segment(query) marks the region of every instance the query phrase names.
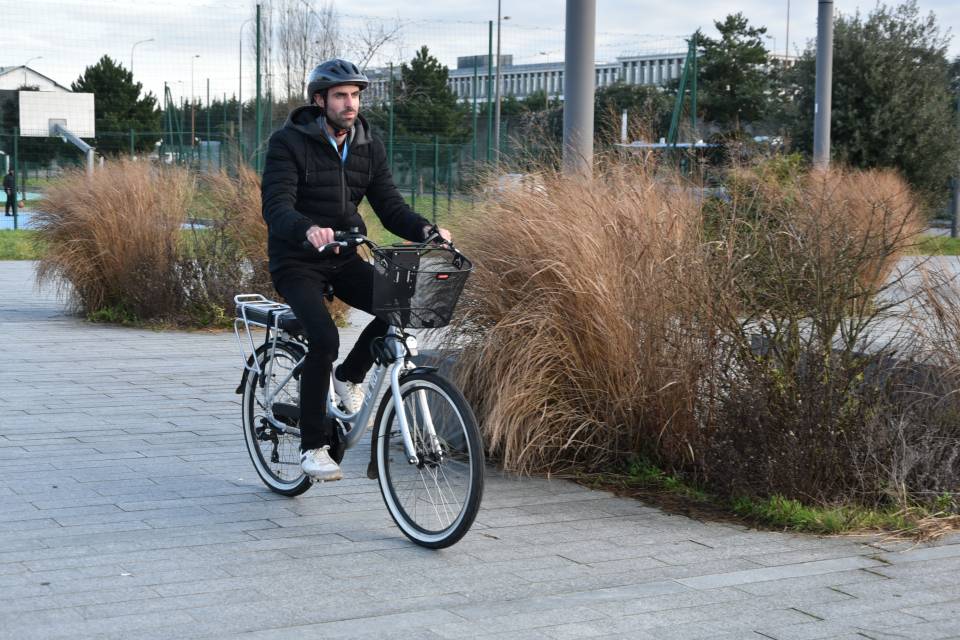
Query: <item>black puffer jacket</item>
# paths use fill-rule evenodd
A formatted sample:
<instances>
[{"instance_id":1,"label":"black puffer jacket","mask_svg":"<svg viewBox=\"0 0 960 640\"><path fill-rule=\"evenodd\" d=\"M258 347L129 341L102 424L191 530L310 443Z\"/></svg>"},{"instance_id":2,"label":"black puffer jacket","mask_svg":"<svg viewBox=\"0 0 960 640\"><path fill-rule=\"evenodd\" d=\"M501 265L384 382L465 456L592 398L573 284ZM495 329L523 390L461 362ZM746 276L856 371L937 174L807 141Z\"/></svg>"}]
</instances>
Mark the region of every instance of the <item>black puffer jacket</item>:
<instances>
[{"instance_id":1,"label":"black puffer jacket","mask_svg":"<svg viewBox=\"0 0 960 640\"><path fill-rule=\"evenodd\" d=\"M271 273L276 274L289 268L336 263L352 254L353 249L322 257L314 250L305 249L302 244L311 225L341 230L358 227L365 233L366 228L356 208L365 195L385 227L394 234L410 240L422 240L424 226L431 224L407 205L396 188L389 170L384 145L373 137L365 120L358 116L349 140L347 160L343 164L317 119L323 113L317 106L303 106L292 111L284 126L271 135L262 180L262 212L269 229L268 251Z\"/></svg>"}]
</instances>

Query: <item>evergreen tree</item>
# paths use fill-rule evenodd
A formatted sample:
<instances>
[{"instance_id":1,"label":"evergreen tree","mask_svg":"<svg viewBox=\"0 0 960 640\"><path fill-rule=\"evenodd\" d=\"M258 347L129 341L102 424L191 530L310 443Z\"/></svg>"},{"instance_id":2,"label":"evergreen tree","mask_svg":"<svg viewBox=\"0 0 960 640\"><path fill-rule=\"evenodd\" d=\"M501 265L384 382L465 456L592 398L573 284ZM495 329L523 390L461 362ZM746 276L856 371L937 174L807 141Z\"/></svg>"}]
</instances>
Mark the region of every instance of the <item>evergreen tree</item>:
<instances>
[{"instance_id":1,"label":"evergreen tree","mask_svg":"<svg viewBox=\"0 0 960 640\"><path fill-rule=\"evenodd\" d=\"M696 35L699 47L702 51L699 61L698 88L698 108L705 122L712 122L726 130L739 130L745 123L759 121L766 115L769 95L771 87L768 65L768 55L762 39L766 31L766 27L751 27L742 13L728 15L722 22L715 21L715 26L720 34L720 39L713 39L703 35L698 31Z\"/></svg>"},{"instance_id":2,"label":"evergreen tree","mask_svg":"<svg viewBox=\"0 0 960 640\"><path fill-rule=\"evenodd\" d=\"M133 80L132 73L105 54L95 65L87 67L84 72L71 86L73 92L95 93L95 123L98 134L96 146L101 153L129 151L129 131L157 133L161 131L161 113L157 107L157 100L150 91L140 98L142 84ZM135 147L140 151L152 149L159 136L137 136Z\"/></svg>"},{"instance_id":3,"label":"evergreen tree","mask_svg":"<svg viewBox=\"0 0 960 640\"><path fill-rule=\"evenodd\" d=\"M950 94L951 66L947 57L948 38L941 34L933 15L921 17L915 0L909 0L896 7L878 6L865 19L859 14L837 16L834 29L831 147L833 159L857 167L890 167L899 169L911 184L925 195L933 207L945 201L949 176L955 172L960 151L956 121L956 94ZM786 93L794 97L793 139L796 146L807 153L812 151L816 72L815 50L811 45L789 75Z\"/></svg>"},{"instance_id":4,"label":"evergreen tree","mask_svg":"<svg viewBox=\"0 0 960 640\"><path fill-rule=\"evenodd\" d=\"M396 136L417 141L430 141L435 134L444 142L465 142L470 131L466 124L467 109L458 103L456 95L448 86L448 69L429 53L428 47L423 45L409 64L400 65L401 85L395 88L396 99L394 108Z\"/></svg>"}]
</instances>

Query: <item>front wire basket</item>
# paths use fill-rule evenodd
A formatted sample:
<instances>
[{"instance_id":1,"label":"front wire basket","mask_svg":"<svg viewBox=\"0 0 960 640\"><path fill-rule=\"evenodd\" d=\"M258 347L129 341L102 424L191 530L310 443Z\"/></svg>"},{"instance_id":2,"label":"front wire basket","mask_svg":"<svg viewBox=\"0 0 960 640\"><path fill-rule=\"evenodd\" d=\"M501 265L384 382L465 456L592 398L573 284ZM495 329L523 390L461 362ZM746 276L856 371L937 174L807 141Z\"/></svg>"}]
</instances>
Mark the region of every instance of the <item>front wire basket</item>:
<instances>
[{"instance_id":1,"label":"front wire basket","mask_svg":"<svg viewBox=\"0 0 960 640\"><path fill-rule=\"evenodd\" d=\"M402 245L375 248L373 252L376 275L373 288L373 314L389 324L410 329L429 329L442 327L449 324L458 300L473 266L463 254L444 246Z\"/></svg>"}]
</instances>

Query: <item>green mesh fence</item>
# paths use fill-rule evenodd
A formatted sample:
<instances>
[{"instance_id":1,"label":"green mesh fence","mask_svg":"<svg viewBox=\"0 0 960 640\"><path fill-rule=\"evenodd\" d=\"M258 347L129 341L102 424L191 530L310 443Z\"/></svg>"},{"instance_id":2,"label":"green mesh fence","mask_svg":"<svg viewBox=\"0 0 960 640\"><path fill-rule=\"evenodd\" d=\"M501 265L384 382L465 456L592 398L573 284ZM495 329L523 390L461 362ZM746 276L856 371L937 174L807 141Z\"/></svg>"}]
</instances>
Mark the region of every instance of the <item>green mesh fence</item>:
<instances>
[{"instance_id":1,"label":"green mesh fence","mask_svg":"<svg viewBox=\"0 0 960 640\"><path fill-rule=\"evenodd\" d=\"M344 13L333 3L314 0L276 0L257 3L240 0L223 0L210 4L177 2L173 5L97 0L82 3L65 0L33 0L4 9L8 47L30 63L0 68L0 150L15 163L24 191L37 191L66 168L82 166L84 153L57 138L15 136L19 113L16 101L2 96L20 90L93 92L96 100L96 137L86 139L106 164L118 157L188 166L197 171L234 171L242 162L260 170L269 133L282 126L290 110L305 103L305 78L316 64L335 55L356 61L372 79L360 109L386 147L399 188L428 216L453 207L494 162L502 169L540 161L559 144L562 127L563 30L501 22L498 86L495 22L422 21ZM662 42L622 34L597 55L612 62L597 64L597 86L623 82L662 84L681 71L671 51L685 51L681 40ZM44 27L46 17L56 15L72 25L52 36ZM644 62L643 54L660 62Z\"/></svg>"}]
</instances>

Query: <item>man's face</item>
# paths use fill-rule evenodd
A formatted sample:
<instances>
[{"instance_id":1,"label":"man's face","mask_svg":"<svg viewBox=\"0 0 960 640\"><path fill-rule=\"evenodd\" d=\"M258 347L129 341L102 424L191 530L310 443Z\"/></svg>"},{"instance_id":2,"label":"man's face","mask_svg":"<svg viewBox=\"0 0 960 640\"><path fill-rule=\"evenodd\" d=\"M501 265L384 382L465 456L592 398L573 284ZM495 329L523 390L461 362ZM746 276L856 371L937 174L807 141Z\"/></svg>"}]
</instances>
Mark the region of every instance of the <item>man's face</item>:
<instances>
[{"instance_id":1,"label":"man's face","mask_svg":"<svg viewBox=\"0 0 960 640\"><path fill-rule=\"evenodd\" d=\"M360 86L347 84L333 87L327 91L326 102L321 94L316 95L315 100L317 105L325 108L326 117L331 124L342 129L349 129L355 122L360 107Z\"/></svg>"}]
</instances>

